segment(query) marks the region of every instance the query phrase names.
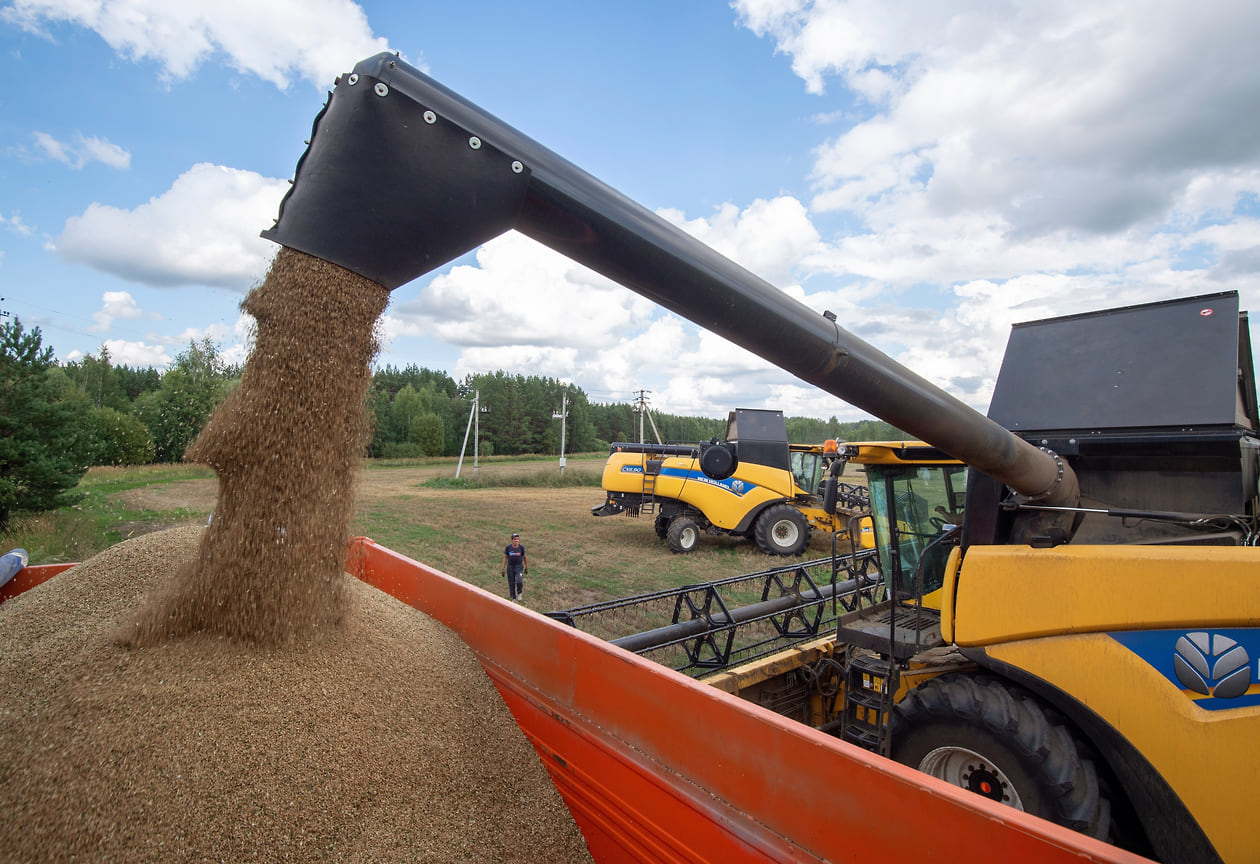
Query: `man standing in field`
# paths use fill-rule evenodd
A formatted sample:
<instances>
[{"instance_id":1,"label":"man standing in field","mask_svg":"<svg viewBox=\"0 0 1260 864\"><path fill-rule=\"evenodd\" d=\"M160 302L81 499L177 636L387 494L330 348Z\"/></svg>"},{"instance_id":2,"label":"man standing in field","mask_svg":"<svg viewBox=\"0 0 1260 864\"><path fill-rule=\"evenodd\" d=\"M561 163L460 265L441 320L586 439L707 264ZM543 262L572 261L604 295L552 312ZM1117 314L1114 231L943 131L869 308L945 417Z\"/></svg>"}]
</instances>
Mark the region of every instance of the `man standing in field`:
<instances>
[{"instance_id":1,"label":"man standing in field","mask_svg":"<svg viewBox=\"0 0 1260 864\"><path fill-rule=\"evenodd\" d=\"M513 601L520 602L523 598L523 576L528 573L528 561L525 548L520 541L518 533L512 533L510 543L505 549L502 567L502 573L507 577L510 597Z\"/></svg>"}]
</instances>

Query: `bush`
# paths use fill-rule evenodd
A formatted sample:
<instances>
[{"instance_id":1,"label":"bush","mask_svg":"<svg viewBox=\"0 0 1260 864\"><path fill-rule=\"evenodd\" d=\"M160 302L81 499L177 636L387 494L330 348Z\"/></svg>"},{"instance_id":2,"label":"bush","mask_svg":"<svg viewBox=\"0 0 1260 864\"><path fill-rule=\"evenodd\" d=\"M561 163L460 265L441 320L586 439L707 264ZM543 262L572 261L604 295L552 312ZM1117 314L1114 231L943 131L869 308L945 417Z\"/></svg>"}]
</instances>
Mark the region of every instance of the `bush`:
<instances>
[{"instance_id":1,"label":"bush","mask_svg":"<svg viewBox=\"0 0 1260 864\"><path fill-rule=\"evenodd\" d=\"M381 447L381 458L390 459L413 459L425 456L424 448L421 443L414 441L406 441L402 442L384 442Z\"/></svg>"},{"instance_id":2,"label":"bush","mask_svg":"<svg viewBox=\"0 0 1260 864\"><path fill-rule=\"evenodd\" d=\"M92 437L92 465L138 465L152 462L156 453L155 446L147 427L135 417L107 407L93 409L88 422Z\"/></svg>"}]
</instances>

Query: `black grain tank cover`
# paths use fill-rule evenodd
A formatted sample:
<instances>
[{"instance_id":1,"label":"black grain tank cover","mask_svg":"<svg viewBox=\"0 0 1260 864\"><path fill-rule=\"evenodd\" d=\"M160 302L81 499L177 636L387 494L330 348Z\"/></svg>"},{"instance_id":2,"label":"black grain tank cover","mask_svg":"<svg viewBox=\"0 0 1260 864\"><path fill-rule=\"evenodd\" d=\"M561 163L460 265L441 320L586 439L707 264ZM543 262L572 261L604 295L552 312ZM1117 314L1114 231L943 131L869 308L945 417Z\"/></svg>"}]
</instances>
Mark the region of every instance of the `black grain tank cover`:
<instances>
[{"instance_id":1,"label":"black grain tank cover","mask_svg":"<svg viewBox=\"0 0 1260 864\"><path fill-rule=\"evenodd\" d=\"M786 470L790 468L788 442L785 421L781 411L760 409L737 409L729 413L726 441L736 444L736 452L740 462L753 463Z\"/></svg>"},{"instance_id":2,"label":"black grain tank cover","mask_svg":"<svg viewBox=\"0 0 1260 864\"><path fill-rule=\"evenodd\" d=\"M1065 434L1173 433L1179 435L1239 428L1258 429L1255 386L1246 314L1240 312L1237 292L1226 292L1014 325L995 388L988 417L1025 438L1039 437L1058 438Z\"/></svg>"}]
</instances>

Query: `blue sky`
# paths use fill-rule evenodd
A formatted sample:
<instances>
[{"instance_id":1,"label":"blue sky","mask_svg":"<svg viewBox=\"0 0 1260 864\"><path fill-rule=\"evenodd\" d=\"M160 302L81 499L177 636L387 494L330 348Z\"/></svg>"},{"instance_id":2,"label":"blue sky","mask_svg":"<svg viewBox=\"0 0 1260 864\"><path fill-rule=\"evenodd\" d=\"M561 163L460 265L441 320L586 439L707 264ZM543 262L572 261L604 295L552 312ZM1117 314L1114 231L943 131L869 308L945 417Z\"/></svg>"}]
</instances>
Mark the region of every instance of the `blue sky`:
<instances>
[{"instance_id":1,"label":"blue sky","mask_svg":"<svg viewBox=\"0 0 1260 864\"><path fill-rule=\"evenodd\" d=\"M244 359L250 331L238 302L262 277L276 248L256 235L271 221L332 79L378 50L389 50L816 309L837 311L842 325L972 404L986 407L1011 322L1222 290L1240 290L1245 308L1255 307L1260 183L1260 4L1245 2L854 2L794 0L464 3L216 0L0 0L0 58L8 81L0 105L0 307L41 331L63 361L108 349L115 363L164 366L192 340L210 336L232 359ZM426 365L455 375L500 369L572 380L599 401L627 401L643 387L657 410L722 416L733 407L778 407L791 414L853 418L863 415L522 237L507 234L439 272L396 290L384 318L381 363Z\"/></svg>"}]
</instances>

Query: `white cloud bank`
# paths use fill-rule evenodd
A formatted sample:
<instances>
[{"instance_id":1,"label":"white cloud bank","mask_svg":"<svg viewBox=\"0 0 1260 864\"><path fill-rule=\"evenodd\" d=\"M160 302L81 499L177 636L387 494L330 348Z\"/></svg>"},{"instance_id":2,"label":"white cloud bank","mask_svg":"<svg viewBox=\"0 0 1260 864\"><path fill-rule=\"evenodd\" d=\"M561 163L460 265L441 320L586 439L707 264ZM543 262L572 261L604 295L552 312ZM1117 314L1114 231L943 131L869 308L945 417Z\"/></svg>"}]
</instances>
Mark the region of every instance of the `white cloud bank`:
<instances>
[{"instance_id":1,"label":"white cloud bank","mask_svg":"<svg viewBox=\"0 0 1260 864\"><path fill-rule=\"evenodd\" d=\"M1227 289L1239 289L1245 306L1260 300L1253 278L1260 266L1260 236L1254 232L1260 184L1260 71L1253 48L1260 33L1260 5L1232 3L1191 6L1170 0L1135 6L1122 0L1084 4L987 2L885 4L868 0L735 0L739 21L787 55L810 93L844 88L859 97L857 114L847 126L815 148L813 214L840 214L855 228L824 239L824 248L801 263L816 277L827 274L881 300L856 306L853 329L976 406L985 407L1011 322Z\"/></svg>"},{"instance_id":2,"label":"white cloud bank","mask_svg":"<svg viewBox=\"0 0 1260 864\"><path fill-rule=\"evenodd\" d=\"M131 210L93 203L84 213L68 220L62 233L50 245L65 260L82 264L131 282L169 288L184 285L203 285L243 291L263 277L277 246L257 236L259 231L272 223L288 182L264 177L256 173L203 163L194 166L178 178L165 193Z\"/></svg>"},{"instance_id":3,"label":"white cloud bank","mask_svg":"<svg viewBox=\"0 0 1260 864\"><path fill-rule=\"evenodd\" d=\"M272 0L263 4L252 0L218 0L212 3L163 0L12 0L0 13L6 21L25 30L52 38L57 24L71 24L95 31L119 54L133 61L155 61L169 80L185 78L210 59L220 59L239 72L255 75L285 90L296 79L303 79L318 87L330 86L336 76L364 58L389 49L387 40L373 35L362 7L348 0Z\"/></svg>"},{"instance_id":4,"label":"white cloud bank","mask_svg":"<svg viewBox=\"0 0 1260 864\"><path fill-rule=\"evenodd\" d=\"M805 88L819 97L823 132L813 151L813 197L725 205L706 217L665 210L662 215L816 309L836 311L840 324L981 410L986 407L1012 322L1236 288L1247 307L1260 301L1254 277L1260 270L1260 67L1253 48L1260 36L1260 5L1154 2L1139 8L1121 0L1087 4L983 2L889 4L868 0L735 0L737 20L789 57ZM460 373L502 368L575 379L589 391L626 393L638 386L654 387L661 410L721 415L734 406L775 406L791 413L860 415L828 396L557 258L544 268L526 240L483 249L475 267L458 268L433 283L430 294L393 311L392 332L427 332L462 348Z\"/></svg>"}]
</instances>

